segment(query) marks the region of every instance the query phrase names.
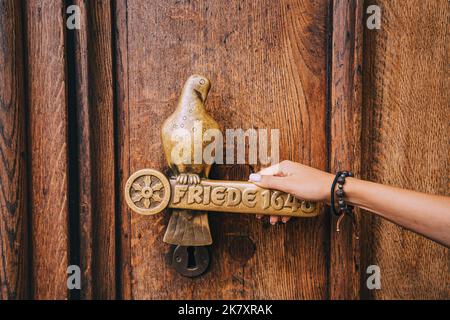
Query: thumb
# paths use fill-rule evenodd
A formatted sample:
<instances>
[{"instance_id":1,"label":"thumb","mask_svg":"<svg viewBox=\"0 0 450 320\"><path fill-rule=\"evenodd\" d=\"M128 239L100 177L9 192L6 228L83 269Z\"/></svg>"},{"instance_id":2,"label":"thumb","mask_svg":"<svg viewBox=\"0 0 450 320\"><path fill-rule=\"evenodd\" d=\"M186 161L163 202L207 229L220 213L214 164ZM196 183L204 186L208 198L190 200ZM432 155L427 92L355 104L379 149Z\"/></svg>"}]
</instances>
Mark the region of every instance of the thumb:
<instances>
[{"instance_id":1,"label":"thumb","mask_svg":"<svg viewBox=\"0 0 450 320\"><path fill-rule=\"evenodd\" d=\"M274 189L283 191L287 186L286 184L285 177L274 176L268 175L254 174L250 174L249 179L249 181L253 182L257 185L264 188L270 189Z\"/></svg>"}]
</instances>

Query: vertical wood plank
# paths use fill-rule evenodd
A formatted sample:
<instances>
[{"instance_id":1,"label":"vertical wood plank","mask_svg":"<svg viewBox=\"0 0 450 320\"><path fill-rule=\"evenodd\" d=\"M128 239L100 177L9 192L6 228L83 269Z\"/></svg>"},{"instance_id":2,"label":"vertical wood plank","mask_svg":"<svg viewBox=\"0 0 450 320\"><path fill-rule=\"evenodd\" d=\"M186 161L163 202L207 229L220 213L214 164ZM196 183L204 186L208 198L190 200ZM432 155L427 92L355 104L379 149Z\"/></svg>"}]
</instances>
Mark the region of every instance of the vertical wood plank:
<instances>
[{"instance_id":1,"label":"vertical wood plank","mask_svg":"<svg viewBox=\"0 0 450 320\"><path fill-rule=\"evenodd\" d=\"M117 123L117 142L118 162L119 170L117 170L120 189L117 193L117 207L119 211L117 225L119 226L120 246L117 250L119 257L119 264L120 274L118 275L121 292L120 297L124 299L132 299L131 248L131 237L130 212L121 191L131 173L129 169L130 154L129 135L130 126L129 123L129 111L128 56L128 23L127 0L116 0L113 2L115 22L114 36L115 42L115 55L116 85Z\"/></svg>"},{"instance_id":2,"label":"vertical wood plank","mask_svg":"<svg viewBox=\"0 0 450 320\"><path fill-rule=\"evenodd\" d=\"M116 295L115 226L115 205L116 197L115 184L114 113L113 78L112 39L111 2L107 0L100 1L89 1L89 33L90 93L90 97L92 140L93 179L94 221L95 230L94 231L95 251L94 268L96 285L95 286L95 297L102 299L114 299Z\"/></svg>"},{"instance_id":3,"label":"vertical wood plank","mask_svg":"<svg viewBox=\"0 0 450 320\"><path fill-rule=\"evenodd\" d=\"M79 6L81 13L81 29L73 31L74 50L73 61L75 68L71 76L75 78L77 118L77 145L79 192L79 201L78 210L80 225L80 265L83 275L83 286L80 297L84 299L116 299L116 263L115 208L116 196L115 187L114 108L112 50L112 7L110 1L95 1L77 0L73 3Z\"/></svg>"},{"instance_id":4,"label":"vertical wood plank","mask_svg":"<svg viewBox=\"0 0 450 320\"><path fill-rule=\"evenodd\" d=\"M79 197L87 201L87 208L80 207L80 222L81 232L80 253L82 264L86 267L85 272L86 280L92 279L86 292L82 292L81 298L116 299L116 257L115 212L116 202L115 149L113 76L112 21L111 1L101 1L79 1L75 3L80 5L84 22L80 32L76 37L76 49L78 88L80 102L79 109L80 143L86 145L80 149L80 181L84 184ZM88 156L87 160L84 155Z\"/></svg>"},{"instance_id":5,"label":"vertical wood plank","mask_svg":"<svg viewBox=\"0 0 450 320\"><path fill-rule=\"evenodd\" d=\"M78 203L80 236L79 241L79 261L82 274L82 288L80 294L80 299L90 299L94 298L94 291L93 287L94 283L93 259L95 258L94 235L95 230L93 223L94 218L93 203L93 181L92 172L93 161L91 151L92 146L91 137L91 111L90 104L88 43L89 23L86 0L77 0L73 3L79 6L81 15L81 29L73 31L73 46L74 50L73 61L75 67L74 74L70 75L74 77L76 94L75 104L76 104L77 137L76 146L77 150L78 188L79 196Z\"/></svg>"},{"instance_id":6,"label":"vertical wood plank","mask_svg":"<svg viewBox=\"0 0 450 320\"><path fill-rule=\"evenodd\" d=\"M122 71L128 82L121 92L128 95L120 107L128 125L129 137L122 147L129 160L121 156L121 168L132 172L145 167L165 170L165 161L160 140L160 128L163 121L173 110L184 82L191 73L201 73L211 78L213 86L206 106L213 116L225 128L256 128L281 129L281 157L305 163L324 170L327 166L325 129L326 117L326 77L327 19L328 1L304 1L272 1L234 2L223 4L213 1L171 2L163 1L131 1L121 5L122 21L118 26L122 38L121 53L127 48L126 67ZM168 216L141 217L126 211L121 215L129 219L131 267L131 296L135 298L213 298L275 298L286 299L327 297L327 218L323 216L312 220L296 220L289 224L271 228L250 216L210 215L214 241L211 270L199 279L187 279L176 273L168 264L171 249L162 240ZM216 178L235 176L245 180L250 172L248 168L229 175L218 172ZM244 244L249 250L240 249Z\"/></svg>"},{"instance_id":7,"label":"vertical wood plank","mask_svg":"<svg viewBox=\"0 0 450 320\"><path fill-rule=\"evenodd\" d=\"M27 34L28 96L29 100L31 157L31 173L32 177L31 196L32 249L33 299L66 299L68 295L66 283L67 276L66 271L69 256L67 188L68 165L67 156L67 103L66 99L65 22L63 18L64 1L47 0L43 1L37 1L31 0L26 3Z\"/></svg>"},{"instance_id":8,"label":"vertical wood plank","mask_svg":"<svg viewBox=\"0 0 450 320\"><path fill-rule=\"evenodd\" d=\"M449 130L449 103L450 99L449 74L449 34L450 2L446 0L413 0L409 1L391 0L367 0L366 5L379 5L383 16L381 29L376 31L365 30L364 116L363 153L364 173L368 179L382 183L434 194L449 195L450 149ZM433 242L386 221L365 213L366 234L370 237L366 243L363 270L369 265L379 265L381 272L381 290L363 291L365 297L380 299L450 299L449 272L450 265L449 250Z\"/></svg>"},{"instance_id":9,"label":"vertical wood plank","mask_svg":"<svg viewBox=\"0 0 450 320\"><path fill-rule=\"evenodd\" d=\"M236 80L221 81L216 95L219 99L223 92L231 93L232 102L226 99L214 109L217 114L228 114L221 109L231 108L241 120L236 121L227 116L223 125L231 127L280 129L280 160L291 160L324 170L327 166L326 139L326 99L327 41L329 1L267 1L256 3L243 8L242 13L249 16L246 33L240 35L240 22L233 21L237 34L230 44L226 43L227 52L223 59L231 52L236 55L234 63L240 67L231 69ZM267 220L262 223L251 216L245 216L233 221L227 216L220 217L219 223L225 222L225 228L217 234L228 238L222 252L227 252L231 263L228 271L232 280L228 297L264 299L326 299L328 295L327 254L329 250L327 216L322 209L322 215L313 219L295 219L284 225L270 226ZM247 249L233 253L235 247L247 248L245 236L249 237L256 246L255 255L248 257ZM249 49L243 57L240 52L241 46ZM241 112L241 105L249 106L249 112ZM240 180L248 179L248 172L239 176ZM232 83L239 83L237 92Z\"/></svg>"},{"instance_id":10,"label":"vertical wood plank","mask_svg":"<svg viewBox=\"0 0 450 320\"><path fill-rule=\"evenodd\" d=\"M29 297L28 282L27 192L26 151L26 139L24 87L23 50L21 3L14 0L0 0L0 137L0 287L0 300L13 299L25 299Z\"/></svg>"},{"instance_id":11,"label":"vertical wood plank","mask_svg":"<svg viewBox=\"0 0 450 320\"><path fill-rule=\"evenodd\" d=\"M333 0L333 18L331 81L331 112L330 127L331 131L330 168L333 173L342 170L350 170L360 177L361 159L362 72L363 0ZM331 231L329 281L329 299L356 299L360 297L359 291L360 275L360 244L355 235L359 228L359 221L353 226L350 220L345 218L340 233L336 232L337 217L331 215Z\"/></svg>"}]
</instances>

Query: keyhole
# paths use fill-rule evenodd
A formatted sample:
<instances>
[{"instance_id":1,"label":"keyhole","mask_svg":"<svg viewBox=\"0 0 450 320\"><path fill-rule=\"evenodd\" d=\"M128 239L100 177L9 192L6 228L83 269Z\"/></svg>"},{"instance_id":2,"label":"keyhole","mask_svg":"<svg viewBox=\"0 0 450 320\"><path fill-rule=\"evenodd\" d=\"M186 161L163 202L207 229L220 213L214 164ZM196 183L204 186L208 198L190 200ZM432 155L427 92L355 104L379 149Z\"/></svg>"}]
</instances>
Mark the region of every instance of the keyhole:
<instances>
[{"instance_id":1,"label":"keyhole","mask_svg":"<svg viewBox=\"0 0 450 320\"><path fill-rule=\"evenodd\" d=\"M195 269L197 266L195 255L195 247L191 246L187 248L188 257L188 261L187 268L190 269Z\"/></svg>"},{"instance_id":2,"label":"keyhole","mask_svg":"<svg viewBox=\"0 0 450 320\"><path fill-rule=\"evenodd\" d=\"M210 258L208 250L205 246L178 246L174 249L173 256L172 265L180 274L184 276L193 278L199 276L204 273L207 269L210 262Z\"/></svg>"}]
</instances>

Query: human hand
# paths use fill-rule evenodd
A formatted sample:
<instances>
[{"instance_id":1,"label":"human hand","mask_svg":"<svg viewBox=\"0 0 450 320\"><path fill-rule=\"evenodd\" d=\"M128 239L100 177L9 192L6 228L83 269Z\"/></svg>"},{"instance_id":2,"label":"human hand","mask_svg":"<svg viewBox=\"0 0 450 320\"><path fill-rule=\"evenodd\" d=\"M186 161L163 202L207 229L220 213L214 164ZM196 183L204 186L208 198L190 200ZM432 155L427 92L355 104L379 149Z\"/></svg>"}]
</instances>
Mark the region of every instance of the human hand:
<instances>
[{"instance_id":1,"label":"human hand","mask_svg":"<svg viewBox=\"0 0 450 320\"><path fill-rule=\"evenodd\" d=\"M280 163L269 167L249 176L249 180L253 182L257 185L263 188L279 190L293 195L302 200L315 202L324 201L329 201L330 193L330 188L334 178L332 174L297 163L290 161L283 161ZM270 223L273 225L277 224L280 219L278 216L270 216ZM281 220L284 224L289 221L290 217L282 217ZM257 216L259 219L263 216Z\"/></svg>"}]
</instances>

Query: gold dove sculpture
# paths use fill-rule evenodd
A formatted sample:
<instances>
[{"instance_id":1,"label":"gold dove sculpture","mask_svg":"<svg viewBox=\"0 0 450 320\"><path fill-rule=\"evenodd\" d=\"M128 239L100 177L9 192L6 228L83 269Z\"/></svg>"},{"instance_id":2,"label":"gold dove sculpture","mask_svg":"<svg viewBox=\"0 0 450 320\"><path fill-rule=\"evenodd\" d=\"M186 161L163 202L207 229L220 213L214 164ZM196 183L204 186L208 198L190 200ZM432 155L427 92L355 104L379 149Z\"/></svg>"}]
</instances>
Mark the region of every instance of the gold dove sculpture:
<instances>
[{"instance_id":1,"label":"gold dove sculpture","mask_svg":"<svg viewBox=\"0 0 450 320\"><path fill-rule=\"evenodd\" d=\"M194 159L194 143L196 135L202 137L203 133L209 129L221 130L218 124L205 110L205 103L211 86L210 82L206 77L199 75L191 75L184 85L175 112L167 118L162 127L162 143L167 161L178 184L187 185L196 185L201 183L201 179L207 179L212 165L205 163L203 157ZM207 213L202 211L179 209L173 209L171 217L163 241L170 244L184 246L203 246L212 244L212 240ZM203 150L207 144L202 138L199 154L203 155ZM181 133L177 139L173 139L178 129ZM180 155L178 150L187 150L187 154Z\"/></svg>"}]
</instances>

